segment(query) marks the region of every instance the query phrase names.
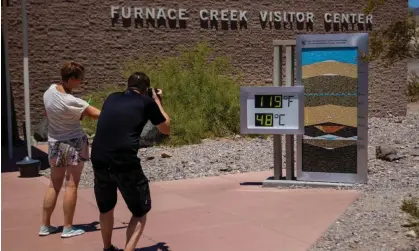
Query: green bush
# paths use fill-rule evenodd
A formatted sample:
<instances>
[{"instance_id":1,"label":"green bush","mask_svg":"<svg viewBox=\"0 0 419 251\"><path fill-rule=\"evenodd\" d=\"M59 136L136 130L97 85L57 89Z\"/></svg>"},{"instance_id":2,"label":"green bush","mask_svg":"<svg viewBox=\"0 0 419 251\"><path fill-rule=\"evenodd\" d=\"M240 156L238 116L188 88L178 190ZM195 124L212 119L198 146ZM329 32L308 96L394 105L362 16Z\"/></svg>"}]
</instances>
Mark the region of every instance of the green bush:
<instances>
[{"instance_id":1,"label":"green bush","mask_svg":"<svg viewBox=\"0 0 419 251\"><path fill-rule=\"evenodd\" d=\"M409 74L408 86L407 90L407 94L409 98L410 101L413 102L419 101L419 77L416 72L413 72Z\"/></svg>"},{"instance_id":2,"label":"green bush","mask_svg":"<svg viewBox=\"0 0 419 251\"><path fill-rule=\"evenodd\" d=\"M171 118L171 135L166 142L171 145L178 145L198 143L205 138L226 136L239 133L240 115L239 90L238 77L233 77L231 64L227 58L213 55L211 49L204 43L200 43L190 49L184 50L177 56L148 60L142 59L128 63L123 70L123 75L126 80L135 71L143 71L150 77L151 86L163 89L163 106ZM100 108L106 95L116 88L106 89L102 92L92 95L92 104ZM94 129L95 123L87 118L83 123L84 127Z\"/></svg>"},{"instance_id":3,"label":"green bush","mask_svg":"<svg viewBox=\"0 0 419 251\"><path fill-rule=\"evenodd\" d=\"M124 87L112 86L106 86L102 91L98 91L87 95L83 97L86 100L90 100L90 104L95 107L99 109L101 109L106 98L110 93L123 90ZM91 135L95 133L96 129L97 121L89 118L84 118L82 121L82 125L85 131L88 135Z\"/></svg>"}]
</instances>

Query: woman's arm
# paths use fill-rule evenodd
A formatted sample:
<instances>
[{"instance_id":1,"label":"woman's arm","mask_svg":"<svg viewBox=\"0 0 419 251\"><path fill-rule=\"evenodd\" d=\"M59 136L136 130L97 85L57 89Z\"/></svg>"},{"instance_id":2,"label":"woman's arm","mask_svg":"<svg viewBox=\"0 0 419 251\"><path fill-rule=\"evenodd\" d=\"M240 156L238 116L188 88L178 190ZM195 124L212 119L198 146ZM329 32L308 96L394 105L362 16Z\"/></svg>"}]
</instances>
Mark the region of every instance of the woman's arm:
<instances>
[{"instance_id":1,"label":"woman's arm","mask_svg":"<svg viewBox=\"0 0 419 251\"><path fill-rule=\"evenodd\" d=\"M89 105L83 112L82 114L82 118L83 116L87 116L93 119L98 119L100 115L100 110L93 106Z\"/></svg>"}]
</instances>

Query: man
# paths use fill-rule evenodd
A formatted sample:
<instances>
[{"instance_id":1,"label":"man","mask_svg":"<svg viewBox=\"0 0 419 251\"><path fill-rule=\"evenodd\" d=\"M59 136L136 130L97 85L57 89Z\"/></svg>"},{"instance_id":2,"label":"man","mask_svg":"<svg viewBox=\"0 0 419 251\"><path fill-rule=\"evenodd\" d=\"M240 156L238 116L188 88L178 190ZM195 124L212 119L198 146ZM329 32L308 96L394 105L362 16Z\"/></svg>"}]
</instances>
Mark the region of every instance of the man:
<instances>
[{"instance_id":1,"label":"man","mask_svg":"<svg viewBox=\"0 0 419 251\"><path fill-rule=\"evenodd\" d=\"M94 189L97 203L100 213L100 220L101 230L104 246L104 251L110 251L121 250L112 245L111 240L114 221L113 211L117 201L117 188L119 189L132 215L127 230L125 251L134 251L137 243L144 229L147 215L151 208L151 201L148 181L141 168L140 159L137 157L140 135L148 119L164 134L170 134L170 119L164 110L157 94L152 88L152 98L147 95L150 85L150 81L147 75L141 72L136 72L128 78L128 87L126 91L113 93L106 98L97 125L97 129L92 147L91 158L94 170L95 182Z\"/></svg>"}]
</instances>

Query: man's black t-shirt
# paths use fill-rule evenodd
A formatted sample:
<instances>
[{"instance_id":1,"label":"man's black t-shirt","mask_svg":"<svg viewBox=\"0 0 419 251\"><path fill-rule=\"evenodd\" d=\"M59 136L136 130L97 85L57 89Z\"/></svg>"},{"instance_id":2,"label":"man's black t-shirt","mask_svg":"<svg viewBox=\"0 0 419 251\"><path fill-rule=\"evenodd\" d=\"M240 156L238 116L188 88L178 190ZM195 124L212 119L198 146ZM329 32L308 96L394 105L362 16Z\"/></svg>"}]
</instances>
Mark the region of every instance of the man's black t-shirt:
<instances>
[{"instance_id":1,"label":"man's black t-shirt","mask_svg":"<svg viewBox=\"0 0 419 251\"><path fill-rule=\"evenodd\" d=\"M92 162L99 162L103 163L128 165L139 162L137 155L139 148L139 142L141 133L147 121L150 120L152 124L157 125L166 120L155 101L151 98L147 96L139 94L131 90L123 92L118 92L110 94L104 102L100 116L97 123L97 128L92 147L91 156Z\"/></svg>"}]
</instances>

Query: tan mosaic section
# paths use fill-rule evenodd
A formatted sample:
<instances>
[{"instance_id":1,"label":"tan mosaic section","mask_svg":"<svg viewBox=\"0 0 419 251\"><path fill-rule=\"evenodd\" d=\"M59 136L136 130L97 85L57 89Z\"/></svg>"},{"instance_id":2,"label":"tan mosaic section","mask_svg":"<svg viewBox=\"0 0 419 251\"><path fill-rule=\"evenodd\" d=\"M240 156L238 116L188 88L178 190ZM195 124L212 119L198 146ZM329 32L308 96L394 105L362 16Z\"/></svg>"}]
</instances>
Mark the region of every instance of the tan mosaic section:
<instances>
[{"instance_id":1,"label":"tan mosaic section","mask_svg":"<svg viewBox=\"0 0 419 251\"><path fill-rule=\"evenodd\" d=\"M304 112L305 120L304 118L305 126L321 124L322 123L328 122L340 124L348 126L357 127L357 107L347 107L332 105L322 105L324 106L310 107L305 107Z\"/></svg>"},{"instance_id":2,"label":"tan mosaic section","mask_svg":"<svg viewBox=\"0 0 419 251\"><path fill-rule=\"evenodd\" d=\"M308 65L303 66L302 69L303 75L303 79L306 78L323 75L336 75L349 77L353 78L357 78L357 65L333 61L326 61L324 62L316 63Z\"/></svg>"}]
</instances>

